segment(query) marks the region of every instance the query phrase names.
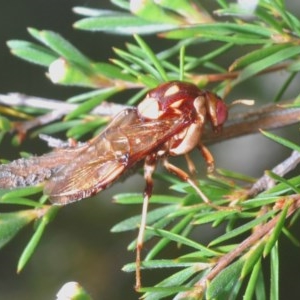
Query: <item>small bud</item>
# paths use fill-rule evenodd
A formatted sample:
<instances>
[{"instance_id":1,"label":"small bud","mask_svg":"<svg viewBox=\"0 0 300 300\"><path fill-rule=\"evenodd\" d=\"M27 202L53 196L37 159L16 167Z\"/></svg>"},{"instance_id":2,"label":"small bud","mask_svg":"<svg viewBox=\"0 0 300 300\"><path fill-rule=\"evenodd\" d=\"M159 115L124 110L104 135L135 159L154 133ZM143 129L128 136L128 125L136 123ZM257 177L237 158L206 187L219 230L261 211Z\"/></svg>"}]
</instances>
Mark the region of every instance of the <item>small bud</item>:
<instances>
[{"instance_id":1,"label":"small bud","mask_svg":"<svg viewBox=\"0 0 300 300\"><path fill-rule=\"evenodd\" d=\"M256 8L258 4L259 0L238 0L237 3L240 9L248 12L249 15L252 15L256 9Z\"/></svg>"},{"instance_id":2,"label":"small bud","mask_svg":"<svg viewBox=\"0 0 300 300\"><path fill-rule=\"evenodd\" d=\"M48 76L52 82L56 84L73 85L88 87L98 87L97 82L93 74L87 74L78 67L70 63L63 58L59 58L51 63L48 70Z\"/></svg>"},{"instance_id":3,"label":"small bud","mask_svg":"<svg viewBox=\"0 0 300 300\"><path fill-rule=\"evenodd\" d=\"M49 67L49 77L53 83L58 83L62 81L63 81L66 76L67 70L67 65L65 60L63 59L56 59Z\"/></svg>"},{"instance_id":4,"label":"small bud","mask_svg":"<svg viewBox=\"0 0 300 300\"><path fill-rule=\"evenodd\" d=\"M64 284L57 294L56 296L57 296L56 300L67 300L80 299L91 300L90 296L86 293L82 287L76 282L69 282L65 284Z\"/></svg>"}]
</instances>

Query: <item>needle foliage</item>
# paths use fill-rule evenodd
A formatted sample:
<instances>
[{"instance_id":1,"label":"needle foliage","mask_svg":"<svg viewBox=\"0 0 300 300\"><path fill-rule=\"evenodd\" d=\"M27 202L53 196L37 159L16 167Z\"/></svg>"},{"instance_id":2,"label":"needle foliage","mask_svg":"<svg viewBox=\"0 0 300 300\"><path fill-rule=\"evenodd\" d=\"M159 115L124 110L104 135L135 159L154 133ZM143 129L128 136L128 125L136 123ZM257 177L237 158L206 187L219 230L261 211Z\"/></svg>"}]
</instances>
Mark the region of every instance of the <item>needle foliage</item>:
<instances>
[{"instance_id":1,"label":"needle foliage","mask_svg":"<svg viewBox=\"0 0 300 300\"><path fill-rule=\"evenodd\" d=\"M76 30L92 31L100 35L104 33L127 36L129 42L120 49L114 48L115 56L109 61L96 61L88 57L57 32L28 28L30 41L10 40L7 44L13 55L46 69L50 80L55 84L77 86L87 88L85 92L67 99L67 103L76 104L75 109L62 112L61 118L54 120L50 123L31 127L25 138L29 139L41 133L52 135L63 133L65 137L80 140L98 133L107 122L108 118L95 115L92 111L105 101L113 101L114 97L127 90L134 91L123 105L134 105L146 95L147 90L169 80L183 80L192 82L203 88L212 90L225 98L230 97L231 92L255 77L281 70L288 74L286 81L280 85L271 102L280 102L300 70L300 19L287 9L285 0L260 0L252 9L224 0L215 1L215 9L203 7L200 1L149 0L139 1L111 0L116 10L106 10L75 6L74 10L81 18L73 25ZM283 178L272 172L267 173L277 184L256 194L248 194L248 187L256 181L245 174L238 174L228 170L220 170L222 176L212 176L198 182L201 189L219 209L204 203L193 188L169 174L155 174L157 179L165 182L177 193L153 195L147 218L147 227L145 237L146 253L142 260L142 273L168 271L163 278L150 285L145 281L139 292L143 299L247 299L279 299L281 280L279 273L281 253L279 245L283 235L291 240L291 247L299 246L299 242L290 230L298 221L300 177ZM18 272L23 269L33 254L47 227L61 209L50 205L42 192L42 186L0 191L0 206L13 205L15 209L0 214L0 248L12 240L21 228L35 221L34 232L18 261ZM14 130L14 142L20 144L25 135L13 123L17 119L24 124L34 117L42 117L50 112L46 109L29 109L25 106L0 106L0 139ZM141 215L136 215L119 223L112 228L113 232L138 231ZM143 199L141 194L122 193L114 197L116 203L124 205L142 205ZM264 131L265 136L294 151L299 151L299 146L283 138ZM204 241L192 232L200 232L209 228L218 232L208 241ZM166 40L168 47L154 51L148 36L157 41ZM129 263L122 269L127 272L135 272L135 262ZM128 250L135 250L136 240L128 245ZM292 107L299 107L296 96ZM247 89L243 91L247 99Z\"/></svg>"}]
</instances>

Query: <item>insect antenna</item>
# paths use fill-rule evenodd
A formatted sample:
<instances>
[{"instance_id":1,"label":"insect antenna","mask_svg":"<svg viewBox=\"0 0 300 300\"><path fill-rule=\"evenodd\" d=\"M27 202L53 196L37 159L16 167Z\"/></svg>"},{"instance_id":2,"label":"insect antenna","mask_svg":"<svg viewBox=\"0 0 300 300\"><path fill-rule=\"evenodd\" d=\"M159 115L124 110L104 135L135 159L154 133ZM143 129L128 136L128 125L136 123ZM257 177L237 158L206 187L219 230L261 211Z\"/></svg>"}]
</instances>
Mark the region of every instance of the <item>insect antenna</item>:
<instances>
[{"instance_id":1,"label":"insect antenna","mask_svg":"<svg viewBox=\"0 0 300 300\"><path fill-rule=\"evenodd\" d=\"M239 99L235 100L229 104L228 105L227 107L229 111L233 106L240 104L248 106L251 106L255 104L255 100L249 99Z\"/></svg>"}]
</instances>

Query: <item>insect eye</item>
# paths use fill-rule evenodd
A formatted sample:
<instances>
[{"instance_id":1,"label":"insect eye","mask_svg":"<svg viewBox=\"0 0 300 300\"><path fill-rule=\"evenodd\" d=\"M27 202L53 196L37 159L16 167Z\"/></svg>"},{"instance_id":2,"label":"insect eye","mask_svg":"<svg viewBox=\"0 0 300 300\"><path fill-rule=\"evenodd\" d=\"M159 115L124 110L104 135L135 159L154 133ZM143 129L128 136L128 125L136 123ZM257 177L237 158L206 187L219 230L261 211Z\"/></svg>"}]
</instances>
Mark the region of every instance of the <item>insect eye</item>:
<instances>
[{"instance_id":1,"label":"insect eye","mask_svg":"<svg viewBox=\"0 0 300 300\"><path fill-rule=\"evenodd\" d=\"M216 116L218 125L222 125L227 119L228 115L228 110L226 105L223 101L219 100L218 99L216 106Z\"/></svg>"},{"instance_id":2,"label":"insect eye","mask_svg":"<svg viewBox=\"0 0 300 300\"><path fill-rule=\"evenodd\" d=\"M214 130L218 131L222 126L227 119L228 114L228 110L226 105L220 97L219 97L215 94L208 92L206 92L205 96L206 102L207 114L209 118L214 129Z\"/></svg>"}]
</instances>

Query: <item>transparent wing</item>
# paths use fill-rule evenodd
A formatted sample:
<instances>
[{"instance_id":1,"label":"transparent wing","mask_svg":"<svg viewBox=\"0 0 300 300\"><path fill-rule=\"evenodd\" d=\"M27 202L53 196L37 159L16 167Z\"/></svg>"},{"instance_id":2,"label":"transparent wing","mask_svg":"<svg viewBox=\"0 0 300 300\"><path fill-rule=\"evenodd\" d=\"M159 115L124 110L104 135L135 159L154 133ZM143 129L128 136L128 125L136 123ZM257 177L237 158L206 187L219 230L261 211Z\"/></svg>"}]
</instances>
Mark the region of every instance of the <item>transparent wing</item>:
<instances>
[{"instance_id":1,"label":"transparent wing","mask_svg":"<svg viewBox=\"0 0 300 300\"><path fill-rule=\"evenodd\" d=\"M91 196L104 189L113 182L129 168L168 140L174 132L177 132L182 123L179 118L175 118L145 122L140 121L135 108L122 111L100 134L89 142L89 146L84 148L69 164L60 170L46 182L44 190L45 194L49 195L51 202L58 204L65 204Z\"/></svg>"}]
</instances>

